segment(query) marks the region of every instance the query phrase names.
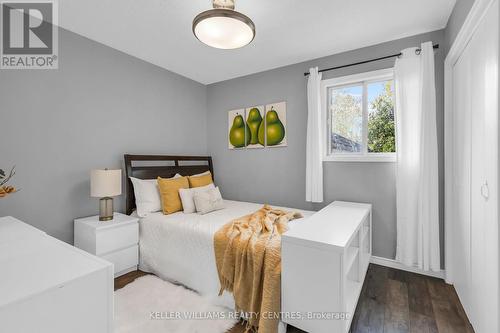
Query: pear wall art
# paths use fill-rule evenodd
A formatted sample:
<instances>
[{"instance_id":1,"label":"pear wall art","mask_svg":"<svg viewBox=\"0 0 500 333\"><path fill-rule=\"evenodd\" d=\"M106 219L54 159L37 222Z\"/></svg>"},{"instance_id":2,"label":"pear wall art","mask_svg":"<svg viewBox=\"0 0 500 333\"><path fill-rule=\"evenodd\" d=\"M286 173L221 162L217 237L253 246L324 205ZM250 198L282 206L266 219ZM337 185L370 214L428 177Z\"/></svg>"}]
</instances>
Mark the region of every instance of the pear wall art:
<instances>
[{"instance_id":1,"label":"pear wall art","mask_svg":"<svg viewBox=\"0 0 500 333\"><path fill-rule=\"evenodd\" d=\"M250 141L247 148L265 148L265 131L264 110L265 110L264 106L255 106L246 109L246 121L248 125L250 132Z\"/></svg>"},{"instance_id":2,"label":"pear wall art","mask_svg":"<svg viewBox=\"0 0 500 333\"><path fill-rule=\"evenodd\" d=\"M245 120L245 109L239 109L237 110L233 110L228 112L228 117L229 133L228 137L229 141L228 145L229 149L238 149L245 148L249 143L251 139L249 126L247 124Z\"/></svg>"},{"instance_id":3,"label":"pear wall art","mask_svg":"<svg viewBox=\"0 0 500 333\"><path fill-rule=\"evenodd\" d=\"M280 102L263 106L255 106L244 109L233 110L228 112L228 149L241 149L246 148L251 149L269 147L283 147L287 146L286 120L286 102Z\"/></svg>"},{"instance_id":4,"label":"pear wall art","mask_svg":"<svg viewBox=\"0 0 500 333\"><path fill-rule=\"evenodd\" d=\"M266 128L265 132L266 140L266 146L271 147L283 147L287 146L286 125L286 102L282 102L278 103L270 104L266 106Z\"/></svg>"}]
</instances>

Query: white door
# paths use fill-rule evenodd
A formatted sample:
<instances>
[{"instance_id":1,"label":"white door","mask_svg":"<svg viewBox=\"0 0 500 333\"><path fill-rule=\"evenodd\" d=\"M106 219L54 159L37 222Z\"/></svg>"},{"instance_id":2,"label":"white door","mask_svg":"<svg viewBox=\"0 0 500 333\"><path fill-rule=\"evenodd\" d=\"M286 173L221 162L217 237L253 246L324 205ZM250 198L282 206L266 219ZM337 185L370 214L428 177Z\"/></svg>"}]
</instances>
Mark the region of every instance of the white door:
<instances>
[{"instance_id":1,"label":"white door","mask_svg":"<svg viewBox=\"0 0 500 333\"><path fill-rule=\"evenodd\" d=\"M471 321L477 333L488 332L499 332L498 319L499 266L498 223L498 111L498 4L496 1L482 21L469 45L473 52L471 71L472 130L471 171L471 275L473 299L472 304L473 309Z\"/></svg>"},{"instance_id":2,"label":"white door","mask_svg":"<svg viewBox=\"0 0 500 333\"><path fill-rule=\"evenodd\" d=\"M473 310L467 305L471 304L469 292L471 281L471 215L470 211L471 165L471 97L470 90L472 85L470 81L471 63L471 49L466 49L453 68L453 136L452 140L454 149L452 165L453 179L452 185L453 205L453 251L454 285L468 314Z\"/></svg>"},{"instance_id":3,"label":"white door","mask_svg":"<svg viewBox=\"0 0 500 333\"><path fill-rule=\"evenodd\" d=\"M454 285L457 291L476 333L499 332L499 246L498 223L498 46L498 1L495 1L483 18L464 51L453 67L453 168L452 195L454 215L452 248Z\"/></svg>"}]
</instances>

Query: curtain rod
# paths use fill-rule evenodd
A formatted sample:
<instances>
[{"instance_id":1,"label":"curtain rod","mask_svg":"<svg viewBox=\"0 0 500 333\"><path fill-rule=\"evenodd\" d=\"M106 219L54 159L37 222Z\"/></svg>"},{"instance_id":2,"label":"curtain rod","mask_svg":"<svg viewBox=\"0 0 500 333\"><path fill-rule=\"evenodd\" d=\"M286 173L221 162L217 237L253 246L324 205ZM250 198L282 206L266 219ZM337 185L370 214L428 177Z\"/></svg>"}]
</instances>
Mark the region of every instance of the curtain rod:
<instances>
[{"instance_id":1,"label":"curtain rod","mask_svg":"<svg viewBox=\"0 0 500 333\"><path fill-rule=\"evenodd\" d=\"M400 53L390 55L372 59L367 60L349 64L320 70L317 72L319 73L334 70L349 67L363 64L376 61L387 59L395 57L398 57L402 55L401 51ZM434 49L438 49L440 44L436 44L432 46ZM421 49L419 48L420 49L416 49L416 54L420 54ZM305 75L304 76L311 74L308 72L303 74Z\"/></svg>"}]
</instances>

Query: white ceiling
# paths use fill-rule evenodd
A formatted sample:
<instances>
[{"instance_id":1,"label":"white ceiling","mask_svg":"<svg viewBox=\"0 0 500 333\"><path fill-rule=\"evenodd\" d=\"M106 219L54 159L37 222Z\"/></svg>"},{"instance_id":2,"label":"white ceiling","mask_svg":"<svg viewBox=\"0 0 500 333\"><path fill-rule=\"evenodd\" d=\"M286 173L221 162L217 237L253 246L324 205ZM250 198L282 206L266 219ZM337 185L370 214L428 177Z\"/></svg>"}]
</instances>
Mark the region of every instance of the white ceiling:
<instances>
[{"instance_id":1,"label":"white ceiling","mask_svg":"<svg viewBox=\"0 0 500 333\"><path fill-rule=\"evenodd\" d=\"M456 0L236 0L236 9L250 17L256 24L256 38L250 45L238 50L217 50L201 44L192 34L192 19L200 12L211 8L211 0L59 0L59 22L62 27L119 50L202 83L208 84L362 47L417 34L444 28Z\"/></svg>"}]
</instances>

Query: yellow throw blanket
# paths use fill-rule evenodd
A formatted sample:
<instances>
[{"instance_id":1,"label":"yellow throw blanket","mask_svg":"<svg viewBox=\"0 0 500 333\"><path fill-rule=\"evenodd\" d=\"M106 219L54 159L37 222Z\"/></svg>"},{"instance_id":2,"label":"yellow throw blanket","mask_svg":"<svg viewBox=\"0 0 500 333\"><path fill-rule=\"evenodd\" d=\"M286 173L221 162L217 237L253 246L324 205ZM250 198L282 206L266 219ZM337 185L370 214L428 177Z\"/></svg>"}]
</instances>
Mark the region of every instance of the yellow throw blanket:
<instances>
[{"instance_id":1,"label":"yellow throw blanket","mask_svg":"<svg viewBox=\"0 0 500 333\"><path fill-rule=\"evenodd\" d=\"M216 232L214 240L216 263L221 286L220 295L225 290L233 293L237 311L245 312L248 316L248 328L256 330L260 333L276 333L278 325L281 301L281 234L288 229L288 222L303 216L298 212L288 212L265 205L260 210L229 222Z\"/></svg>"}]
</instances>

